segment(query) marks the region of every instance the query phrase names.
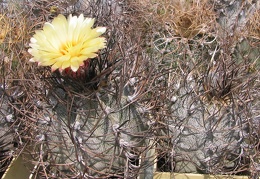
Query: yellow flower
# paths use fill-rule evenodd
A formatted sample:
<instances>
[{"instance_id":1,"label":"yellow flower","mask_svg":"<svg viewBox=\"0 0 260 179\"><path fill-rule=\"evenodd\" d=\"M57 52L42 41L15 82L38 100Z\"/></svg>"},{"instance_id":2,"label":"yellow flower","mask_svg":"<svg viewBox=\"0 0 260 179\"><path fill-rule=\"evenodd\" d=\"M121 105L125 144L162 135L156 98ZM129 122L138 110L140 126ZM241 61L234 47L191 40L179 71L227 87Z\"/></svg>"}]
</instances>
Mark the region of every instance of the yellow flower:
<instances>
[{"instance_id":1,"label":"yellow flower","mask_svg":"<svg viewBox=\"0 0 260 179\"><path fill-rule=\"evenodd\" d=\"M38 65L43 66L51 66L53 72L57 69L61 71L67 68L69 68L76 73L80 66L84 65L84 61L97 56L97 52L101 49L105 48L106 44L105 38L99 36L103 34L107 29L104 27L100 27L92 28L95 20L91 18L84 18L83 13L79 17L70 15L67 20L63 15L59 15L53 19L52 23L46 22L43 27L43 30L37 30L32 38L31 38L29 46L32 47L27 51L34 57L29 60L32 62L38 62Z\"/></svg>"}]
</instances>

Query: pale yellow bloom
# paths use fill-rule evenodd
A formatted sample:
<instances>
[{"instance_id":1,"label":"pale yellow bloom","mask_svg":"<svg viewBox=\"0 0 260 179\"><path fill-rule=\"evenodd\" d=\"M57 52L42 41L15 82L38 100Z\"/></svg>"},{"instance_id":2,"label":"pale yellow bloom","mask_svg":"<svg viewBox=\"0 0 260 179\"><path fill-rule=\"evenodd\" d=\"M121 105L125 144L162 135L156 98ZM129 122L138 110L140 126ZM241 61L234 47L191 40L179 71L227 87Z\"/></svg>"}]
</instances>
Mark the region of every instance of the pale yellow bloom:
<instances>
[{"instance_id":1,"label":"pale yellow bloom","mask_svg":"<svg viewBox=\"0 0 260 179\"><path fill-rule=\"evenodd\" d=\"M58 69L62 71L67 68L71 68L72 71L76 72L80 66L84 65L84 61L90 58L96 57L99 50L105 48L106 44L105 38L99 36L106 32L106 28L102 27L92 28L95 20L91 18L86 18L81 14L79 17L70 15L67 20L63 15L58 15L51 23L47 22L43 25L43 30L37 30L32 38L31 38L29 46L32 47L27 51L34 57L29 61L34 62L38 62L38 65L43 66L51 66L52 71Z\"/></svg>"}]
</instances>

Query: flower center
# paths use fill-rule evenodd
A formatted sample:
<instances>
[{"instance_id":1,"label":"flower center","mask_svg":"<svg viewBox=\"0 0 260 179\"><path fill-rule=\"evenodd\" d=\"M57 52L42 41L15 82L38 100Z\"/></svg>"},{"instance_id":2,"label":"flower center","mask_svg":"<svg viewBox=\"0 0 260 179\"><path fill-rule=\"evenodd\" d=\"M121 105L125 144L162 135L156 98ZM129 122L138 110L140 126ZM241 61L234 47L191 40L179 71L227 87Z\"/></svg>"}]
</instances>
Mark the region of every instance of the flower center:
<instances>
[{"instance_id":1,"label":"flower center","mask_svg":"<svg viewBox=\"0 0 260 179\"><path fill-rule=\"evenodd\" d=\"M73 56L76 56L76 52L77 53L74 47L75 47L77 43L73 41L69 41L71 42L68 42L64 44L61 46L60 51L62 54L63 55L71 54L69 55Z\"/></svg>"}]
</instances>

